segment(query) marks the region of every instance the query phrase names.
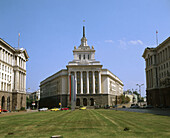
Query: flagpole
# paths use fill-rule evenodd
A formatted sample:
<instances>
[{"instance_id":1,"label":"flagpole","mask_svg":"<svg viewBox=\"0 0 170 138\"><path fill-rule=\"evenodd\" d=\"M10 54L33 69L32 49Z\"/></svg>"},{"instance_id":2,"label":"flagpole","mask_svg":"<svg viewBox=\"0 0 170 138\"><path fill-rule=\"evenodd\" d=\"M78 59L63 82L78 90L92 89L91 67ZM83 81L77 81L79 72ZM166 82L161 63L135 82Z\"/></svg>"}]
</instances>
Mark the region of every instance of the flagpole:
<instances>
[{"instance_id":1,"label":"flagpole","mask_svg":"<svg viewBox=\"0 0 170 138\"><path fill-rule=\"evenodd\" d=\"M158 32L156 29L156 42L158 47L158 34L157 36Z\"/></svg>"},{"instance_id":2,"label":"flagpole","mask_svg":"<svg viewBox=\"0 0 170 138\"><path fill-rule=\"evenodd\" d=\"M20 36L20 32L18 35L18 48L19 50L19 46Z\"/></svg>"}]
</instances>

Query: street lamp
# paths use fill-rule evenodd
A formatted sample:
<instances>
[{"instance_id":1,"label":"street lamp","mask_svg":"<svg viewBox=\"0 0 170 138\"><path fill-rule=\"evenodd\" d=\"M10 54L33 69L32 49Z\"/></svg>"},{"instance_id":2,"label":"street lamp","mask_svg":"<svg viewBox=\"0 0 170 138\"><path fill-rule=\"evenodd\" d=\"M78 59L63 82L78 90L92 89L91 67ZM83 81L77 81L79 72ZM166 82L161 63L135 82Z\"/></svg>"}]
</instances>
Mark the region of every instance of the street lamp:
<instances>
[{"instance_id":1,"label":"street lamp","mask_svg":"<svg viewBox=\"0 0 170 138\"><path fill-rule=\"evenodd\" d=\"M136 84L136 86L139 86L139 90L140 98L140 106L141 104L141 86L145 85L143 84Z\"/></svg>"}]
</instances>

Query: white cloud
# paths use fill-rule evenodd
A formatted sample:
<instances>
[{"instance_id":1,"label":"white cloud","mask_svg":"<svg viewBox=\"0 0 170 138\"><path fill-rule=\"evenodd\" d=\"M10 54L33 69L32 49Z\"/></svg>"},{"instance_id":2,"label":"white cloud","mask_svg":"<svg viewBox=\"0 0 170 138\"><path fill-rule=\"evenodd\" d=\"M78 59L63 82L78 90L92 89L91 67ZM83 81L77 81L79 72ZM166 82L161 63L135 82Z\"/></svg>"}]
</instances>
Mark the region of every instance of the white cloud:
<instances>
[{"instance_id":1,"label":"white cloud","mask_svg":"<svg viewBox=\"0 0 170 138\"><path fill-rule=\"evenodd\" d=\"M105 40L106 43L114 43L114 41L112 40Z\"/></svg>"},{"instance_id":2,"label":"white cloud","mask_svg":"<svg viewBox=\"0 0 170 138\"><path fill-rule=\"evenodd\" d=\"M140 40L132 40L128 42L128 44L137 45L143 45L143 42Z\"/></svg>"},{"instance_id":3,"label":"white cloud","mask_svg":"<svg viewBox=\"0 0 170 138\"><path fill-rule=\"evenodd\" d=\"M126 46L127 45L125 40L118 40L121 46Z\"/></svg>"}]
</instances>

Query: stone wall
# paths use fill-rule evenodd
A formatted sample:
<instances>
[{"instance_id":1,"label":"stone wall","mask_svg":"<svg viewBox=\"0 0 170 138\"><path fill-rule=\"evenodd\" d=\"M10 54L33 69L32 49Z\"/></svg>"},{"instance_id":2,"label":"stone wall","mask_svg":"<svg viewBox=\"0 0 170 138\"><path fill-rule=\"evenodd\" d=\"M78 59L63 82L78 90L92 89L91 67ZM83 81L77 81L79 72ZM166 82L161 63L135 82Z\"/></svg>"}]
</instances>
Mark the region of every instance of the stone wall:
<instances>
[{"instance_id":1,"label":"stone wall","mask_svg":"<svg viewBox=\"0 0 170 138\"><path fill-rule=\"evenodd\" d=\"M166 88L158 89L151 90L147 90L146 92L147 96L147 103L148 105L159 106L163 106L167 107L165 106L170 106L170 87Z\"/></svg>"},{"instance_id":2,"label":"stone wall","mask_svg":"<svg viewBox=\"0 0 170 138\"><path fill-rule=\"evenodd\" d=\"M26 109L26 94L22 93L12 93L12 110L20 110L22 106L23 107Z\"/></svg>"},{"instance_id":3,"label":"stone wall","mask_svg":"<svg viewBox=\"0 0 170 138\"><path fill-rule=\"evenodd\" d=\"M12 110L12 93L11 92L3 92L3 91L0 91L0 105L2 109ZM9 106L7 107L7 98L10 97L10 100L9 100L10 102L9 102ZM2 101L2 99L4 100L4 102ZM4 97L4 99L3 98ZM3 102L3 103L2 102Z\"/></svg>"}]
</instances>

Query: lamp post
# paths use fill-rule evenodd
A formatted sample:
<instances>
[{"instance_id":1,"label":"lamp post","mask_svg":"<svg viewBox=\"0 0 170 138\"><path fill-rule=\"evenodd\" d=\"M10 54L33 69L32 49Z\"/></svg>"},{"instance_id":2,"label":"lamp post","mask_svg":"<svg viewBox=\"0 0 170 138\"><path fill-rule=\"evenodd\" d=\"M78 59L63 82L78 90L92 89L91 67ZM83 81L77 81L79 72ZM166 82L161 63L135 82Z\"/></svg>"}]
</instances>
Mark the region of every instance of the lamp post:
<instances>
[{"instance_id":1,"label":"lamp post","mask_svg":"<svg viewBox=\"0 0 170 138\"><path fill-rule=\"evenodd\" d=\"M136 84L136 86L139 86L139 90L140 98L140 106L141 104L141 86L145 85L143 84Z\"/></svg>"}]
</instances>

